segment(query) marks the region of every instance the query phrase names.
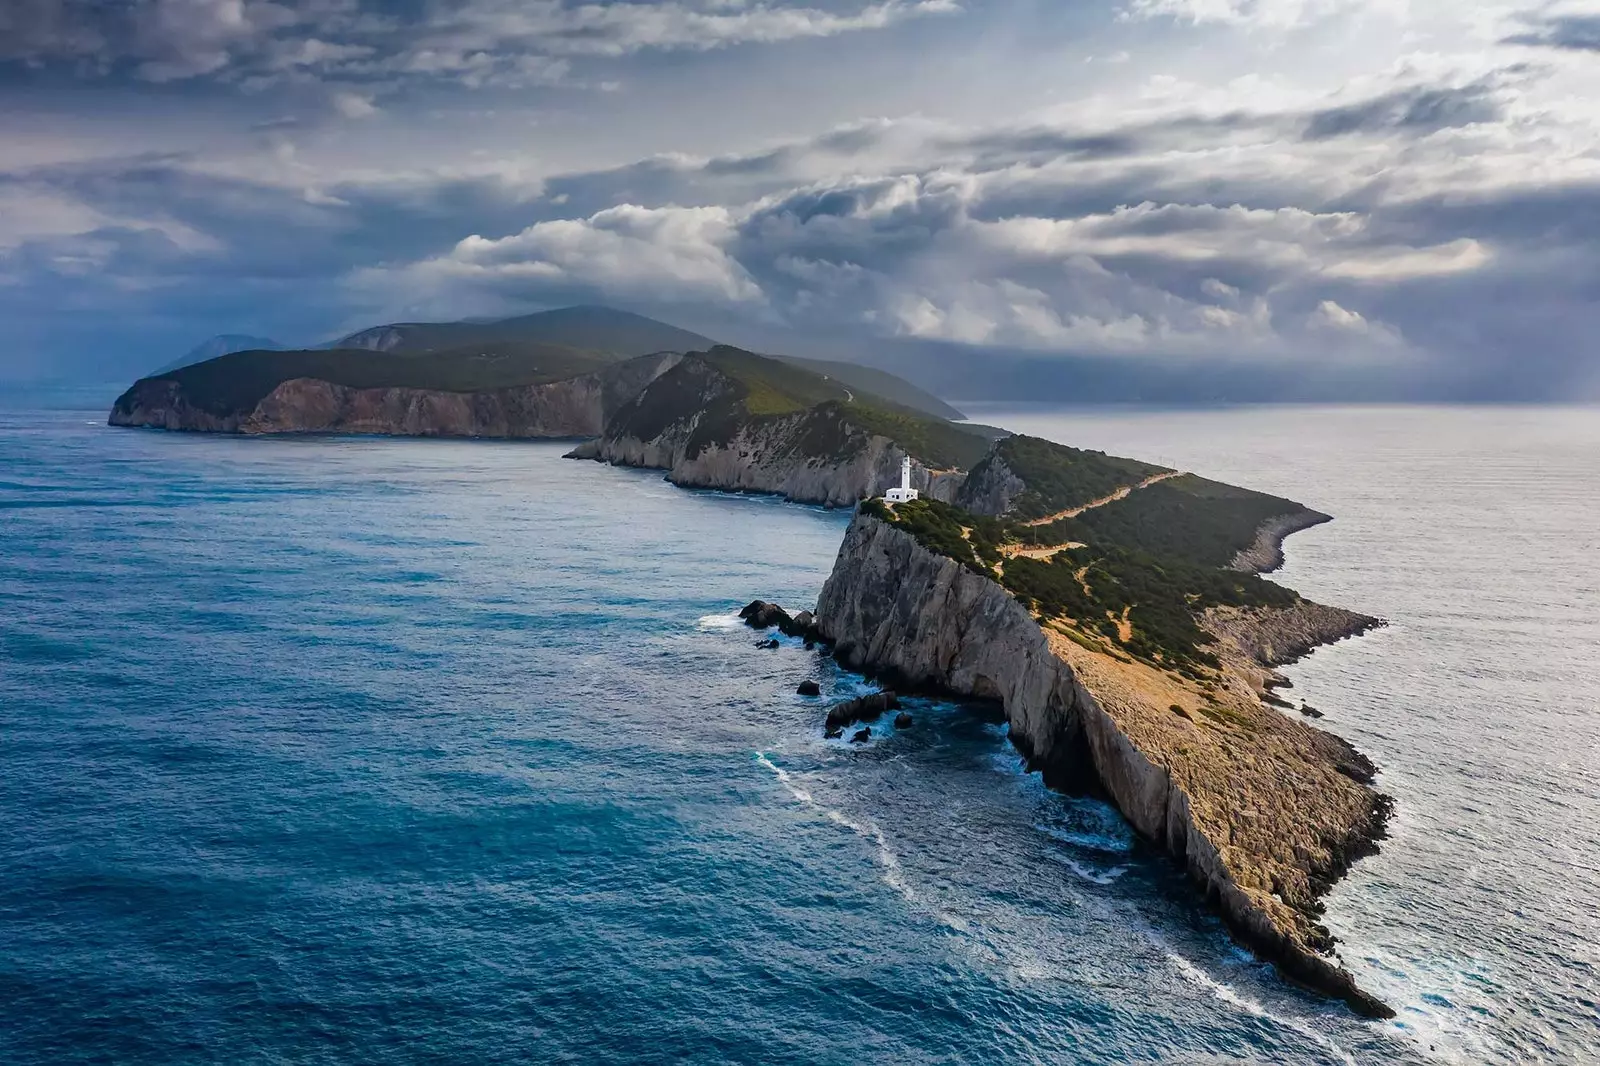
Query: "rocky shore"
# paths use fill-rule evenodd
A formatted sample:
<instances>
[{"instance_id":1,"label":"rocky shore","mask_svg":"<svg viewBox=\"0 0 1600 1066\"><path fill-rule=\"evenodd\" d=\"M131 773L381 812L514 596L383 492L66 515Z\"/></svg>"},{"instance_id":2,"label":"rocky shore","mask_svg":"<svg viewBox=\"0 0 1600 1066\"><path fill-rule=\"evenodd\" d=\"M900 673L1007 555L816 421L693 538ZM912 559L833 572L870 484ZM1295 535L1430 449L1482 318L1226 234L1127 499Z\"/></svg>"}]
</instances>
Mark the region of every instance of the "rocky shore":
<instances>
[{"instance_id":1,"label":"rocky shore","mask_svg":"<svg viewBox=\"0 0 1600 1066\"><path fill-rule=\"evenodd\" d=\"M1331 516L1309 509L1295 513L1279 516L1264 523L1257 532L1255 543L1238 553L1229 564L1230 569L1243 572L1270 573L1281 568L1285 562L1283 546L1288 537L1295 533L1332 521Z\"/></svg>"},{"instance_id":2,"label":"rocky shore","mask_svg":"<svg viewBox=\"0 0 1600 1066\"><path fill-rule=\"evenodd\" d=\"M1369 785L1375 768L1344 741L1267 706L1259 698L1270 672L1263 662L1281 662L1284 650L1355 625L1357 617L1308 606L1276 623L1259 616L1224 621L1229 633L1223 684L1206 687L1141 662L1092 650L1053 625L1043 626L1001 585L921 546L911 535L869 515L855 516L818 603L816 626L845 666L877 675L888 683L996 701L1003 705L1013 742L1053 788L1106 795L1142 836L1177 859L1243 942L1302 985L1342 999L1363 1015L1386 1018L1392 1011L1361 989L1332 954L1333 938L1320 923L1321 898L1352 862L1376 849L1390 804Z\"/></svg>"}]
</instances>

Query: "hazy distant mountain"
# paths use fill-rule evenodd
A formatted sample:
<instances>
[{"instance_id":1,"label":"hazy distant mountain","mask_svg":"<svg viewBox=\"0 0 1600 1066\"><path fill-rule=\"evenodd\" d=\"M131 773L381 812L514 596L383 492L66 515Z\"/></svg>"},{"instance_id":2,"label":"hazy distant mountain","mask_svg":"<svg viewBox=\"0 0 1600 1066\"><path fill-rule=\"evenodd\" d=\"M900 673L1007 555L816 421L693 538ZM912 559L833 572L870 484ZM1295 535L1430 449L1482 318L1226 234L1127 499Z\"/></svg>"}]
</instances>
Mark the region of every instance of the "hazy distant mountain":
<instances>
[{"instance_id":1,"label":"hazy distant mountain","mask_svg":"<svg viewBox=\"0 0 1600 1066\"><path fill-rule=\"evenodd\" d=\"M328 348L361 349L402 354L458 351L465 355L498 354L517 357L528 345L555 346L628 358L665 351L688 353L713 349L720 341L644 316L604 306L576 306L494 321L474 321L393 323L365 329L324 346ZM931 393L886 371L853 363L775 354L770 356L832 378L848 389L872 393L902 406L947 419L961 419L963 414Z\"/></svg>"},{"instance_id":2,"label":"hazy distant mountain","mask_svg":"<svg viewBox=\"0 0 1600 1066\"><path fill-rule=\"evenodd\" d=\"M831 378L850 389L871 393L900 405L945 419L960 420L966 417L963 413L938 397L902 378L883 370L859 364L780 355L773 357Z\"/></svg>"},{"instance_id":3,"label":"hazy distant mountain","mask_svg":"<svg viewBox=\"0 0 1600 1066\"><path fill-rule=\"evenodd\" d=\"M222 356L238 352L255 350L272 351L283 350L286 346L270 338L249 335L223 334L213 337L197 346L182 357L155 370L152 375L168 373L175 370Z\"/></svg>"},{"instance_id":4,"label":"hazy distant mountain","mask_svg":"<svg viewBox=\"0 0 1600 1066\"><path fill-rule=\"evenodd\" d=\"M366 329L329 344L324 347L410 353L466 348L475 345L539 344L601 352L625 358L665 351L683 352L708 349L717 343L709 338L646 317L611 308L595 306L577 306L489 322L470 321L387 324Z\"/></svg>"}]
</instances>

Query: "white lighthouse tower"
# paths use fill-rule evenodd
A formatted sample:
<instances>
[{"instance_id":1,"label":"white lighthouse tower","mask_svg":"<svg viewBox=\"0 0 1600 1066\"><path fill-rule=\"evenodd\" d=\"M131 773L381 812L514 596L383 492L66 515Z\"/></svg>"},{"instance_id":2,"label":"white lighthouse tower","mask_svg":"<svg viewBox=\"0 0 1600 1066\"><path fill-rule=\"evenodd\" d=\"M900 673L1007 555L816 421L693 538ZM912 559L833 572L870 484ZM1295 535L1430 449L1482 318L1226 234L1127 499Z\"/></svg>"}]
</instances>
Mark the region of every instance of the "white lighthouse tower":
<instances>
[{"instance_id":1,"label":"white lighthouse tower","mask_svg":"<svg viewBox=\"0 0 1600 1066\"><path fill-rule=\"evenodd\" d=\"M885 500L890 503L903 503L919 499L919 491L911 487L911 458L907 456L902 459L901 476L901 483L899 487L889 489L885 494Z\"/></svg>"}]
</instances>

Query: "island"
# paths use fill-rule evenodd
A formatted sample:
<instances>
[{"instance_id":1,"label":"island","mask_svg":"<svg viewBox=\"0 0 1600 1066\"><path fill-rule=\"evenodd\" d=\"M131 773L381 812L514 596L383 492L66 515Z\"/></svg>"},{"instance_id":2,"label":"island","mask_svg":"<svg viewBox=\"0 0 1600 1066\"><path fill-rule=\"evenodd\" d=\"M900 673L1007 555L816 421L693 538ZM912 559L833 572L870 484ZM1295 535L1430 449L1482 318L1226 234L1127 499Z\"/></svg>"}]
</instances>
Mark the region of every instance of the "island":
<instances>
[{"instance_id":1,"label":"island","mask_svg":"<svg viewBox=\"0 0 1600 1066\"><path fill-rule=\"evenodd\" d=\"M581 308L489 323L399 323L358 332L320 349L235 351L154 372L116 400L111 424L221 433L358 433L509 438L584 437L568 457L657 470L682 487L761 493L855 511L815 609L792 618L769 603L752 604L751 619L826 646L844 667L879 678L886 694L818 721L833 736L853 715L894 706L890 692L926 692L994 702L1003 709L1011 740L1051 788L1106 797L1143 838L1178 861L1239 939L1294 980L1376 1018L1392 1014L1341 966L1320 915L1328 889L1383 838L1391 802L1372 787L1377 768L1345 741L1308 723L1319 713L1277 695L1289 683L1275 669L1321 645L1381 626L1379 619L1309 601L1263 576L1281 565L1284 538L1331 517L1294 502L1157 465L957 421L958 412L906 381L863 367L754 353L610 309Z\"/></svg>"}]
</instances>

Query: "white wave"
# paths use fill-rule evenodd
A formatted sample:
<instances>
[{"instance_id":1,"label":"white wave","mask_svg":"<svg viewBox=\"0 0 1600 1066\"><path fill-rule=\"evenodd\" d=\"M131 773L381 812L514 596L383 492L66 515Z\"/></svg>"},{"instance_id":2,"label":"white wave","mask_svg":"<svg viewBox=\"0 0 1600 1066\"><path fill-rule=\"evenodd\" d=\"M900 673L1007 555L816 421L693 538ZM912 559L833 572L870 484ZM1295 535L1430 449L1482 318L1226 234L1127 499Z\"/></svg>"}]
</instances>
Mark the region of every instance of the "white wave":
<instances>
[{"instance_id":1,"label":"white wave","mask_svg":"<svg viewBox=\"0 0 1600 1066\"><path fill-rule=\"evenodd\" d=\"M1066 866L1082 879L1101 886L1107 886L1115 882L1129 868L1125 866L1118 866L1108 870L1100 870L1062 855L1051 855L1050 858Z\"/></svg>"},{"instance_id":2,"label":"white wave","mask_svg":"<svg viewBox=\"0 0 1600 1066\"><path fill-rule=\"evenodd\" d=\"M698 619L696 625L702 631L729 631L739 628L743 623L738 611L721 614L715 614L703 616Z\"/></svg>"},{"instance_id":3,"label":"white wave","mask_svg":"<svg viewBox=\"0 0 1600 1066\"><path fill-rule=\"evenodd\" d=\"M1132 851L1132 839L1103 834L1065 830L1042 824L1035 824L1033 828L1057 841L1085 849L1116 854L1124 854Z\"/></svg>"},{"instance_id":4,"label":"white wave","mask_svg":"<svg viewBox=\"0 0 1600 1066\"><path fill-rule=\"evenodd\" d=\"M901 863L876 822L857 822L838 810L819 803L810 792L795 782L793 775L771 761L764 752L756 752L757 762L772 772L794 798L822 814L831 821L874 843L877 861L883 870L882 880L910 903L920 903L919 897L906 881Z\"/></svg>"},{"instance_id":5,"label":"white wave","mask_svg":"<svg viewBox=\"0 0 1600 1066\"><path fill-rule=\"evenodd\" d=\"M1357 1066L1355 1058L1334 1041L1316 1029L1301 1021L1275 1014L1262 1005L1212 977L1196 964L1162 944L1147 930L1148 935L1164 950L1166 957L1186 980L1208 991L1217 998L1254 1016L1286 1028L1303 1036L1350 1066Z\"/></svg>"}]
</instances>

